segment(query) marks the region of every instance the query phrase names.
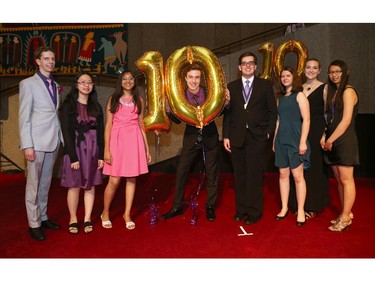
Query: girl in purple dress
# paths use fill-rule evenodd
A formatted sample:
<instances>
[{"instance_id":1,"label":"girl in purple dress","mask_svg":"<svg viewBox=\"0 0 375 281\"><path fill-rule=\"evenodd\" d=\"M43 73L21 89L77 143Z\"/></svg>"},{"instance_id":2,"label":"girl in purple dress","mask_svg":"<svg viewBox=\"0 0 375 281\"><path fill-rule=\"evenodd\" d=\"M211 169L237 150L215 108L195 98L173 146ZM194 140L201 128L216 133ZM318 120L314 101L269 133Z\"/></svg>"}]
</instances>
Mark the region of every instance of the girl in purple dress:
<instances>
[{"instance_id":1,"label":"girl in purple dress","mask_svg":"<svg viewBox=\"0 0 375 281\"><path fill-rule=\"evenodd\" d=\"M66 97L63 103L60 114L61 124L64 140L64 152L61 175L61 186L68 187L67 202L70 214L69 231L72 234L77 234L79 230L77 215L77 211L80 191L84 189L84 206L85 210L84 223L84 233L90 233L94 230L91 221L91 217L95 196L95 186L102 184L102 174L104 147L104 132L103 113L102 108L97 100L97 95L92 78L88 73L81 72L75 78L70 92Z\"/></svg>"}]
</instances>

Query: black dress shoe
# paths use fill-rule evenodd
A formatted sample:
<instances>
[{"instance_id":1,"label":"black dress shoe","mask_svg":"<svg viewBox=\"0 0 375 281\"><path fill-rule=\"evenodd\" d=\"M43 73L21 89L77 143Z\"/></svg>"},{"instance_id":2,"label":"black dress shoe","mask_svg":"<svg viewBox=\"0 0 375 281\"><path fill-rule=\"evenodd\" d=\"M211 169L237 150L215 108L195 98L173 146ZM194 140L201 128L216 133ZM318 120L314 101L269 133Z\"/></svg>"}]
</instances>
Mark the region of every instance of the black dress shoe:
<instances>
[{"instance_id":1,"label":"black dress shoe","mask_svg":"<svg viewBox=\"0 0 375 281\"><path fill-rule=\"evenodd\" d=\"M256 217L250 216L248 216L244 222L244 223L248 225L253 224L255 224L259 219L260 221L261 216Z\"/></svg>"},{"instance_id":2,"label":"black dress shoe","mask_svg":"<svg viewBox=\"0 0 375 281\"><path fill-rule=\"evenodd\" d=\"M183 213L183 208L175 208L173 207L170 211L162 215L161 218L166 219L172 218L178 215L182 215Z\"/></svg>"},{"instance_id":3,"label":"black dress shoe","mask_svg":"<svg viewBox=\"0 0 375 281\"><path fill-rule=\"evenodd\" d=\"M234 220L238 222L238 221L242 221L245 217L246 215L244 214L240 214L236 213L233 218Z\"/></svg>"},{"instance_id":4,"label":"black dress shoe","mask_svg":"<svg viewBox=\"0 0 375 281\"><path fill-rule=\"evenodd\" d=\"M46 237L41 228L42 227L35 228L31 228L30 226L29 231L29 233L32 239L42 241L40 240L45 240L46 238Z\"/></svg>"},{"instance_id":5,"label":"black dress shoe","mask_svg":"<svg viewBox=\"0 0 375 281\"><path fill-rule=\"evenodd\" d=\"M60 229L60 225L54 223L50 220L49 219L41 222L41 226L47 229L52 229L56 230Z\"/></svg>"},{"instance_id":6,"label":"black dress shoe","mask_svg":"<svg viewBox=\"0 0 375 281\"><path fill-rule=\"evenodd\" d=\"M207 220L212 221L214 221L216 219L215 208L212 206L208 207L206 209L206 216Z\"/></svg>"},{"instance_id":7,"label":"black dress shoe","mask_svg":"<svg viewBox=\"0 0 375 281\"><path fill-rule=\"evenodd\" d=\"M302 222L300 221L296 221L296 225L298 226L302 226L305 225L306 221L306 220Z\"/></svg>"},{"instance_id":8,"label":"black dress shoe","mask_svg":"<svg viewBox=\"0 0 375 281\"><path fill-rule=\"evenodd\" d=\"M289 212L289 210L283 215L285 216L278 216L278 215L274 218L277 220L282 220L287 217L287 216Z\"/></svg>"}]
</instances>

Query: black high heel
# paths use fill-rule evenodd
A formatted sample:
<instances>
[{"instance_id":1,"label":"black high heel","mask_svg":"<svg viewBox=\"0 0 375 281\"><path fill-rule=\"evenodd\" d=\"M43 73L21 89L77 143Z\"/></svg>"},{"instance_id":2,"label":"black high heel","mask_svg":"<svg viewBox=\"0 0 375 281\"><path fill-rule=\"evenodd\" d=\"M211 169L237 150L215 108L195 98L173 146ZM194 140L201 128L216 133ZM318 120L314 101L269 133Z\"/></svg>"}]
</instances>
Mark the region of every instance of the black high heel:
<instances>
[{"instance_id":1,"label":"black high heel","mask_svg":"<svg viewBox=\"0 0 375 281\"><path fill-rule=\"evenodd\" d=\"M284 216L280 216L278 215L274 218L277 220L282 220L286 218L289 212L289 211L288 209Z\"/></svg>"},{"instance_id":2,"label":"black high heel","mask_svg":"<svg viewBox=\"0 0 375 281\"><path fill-rule=\"evenodd\" d=\"M305 225L306 221L306 220L302 222L300 221L296 221L296 225L298 226L302 226Z\"/></svg>"}]
</instances>

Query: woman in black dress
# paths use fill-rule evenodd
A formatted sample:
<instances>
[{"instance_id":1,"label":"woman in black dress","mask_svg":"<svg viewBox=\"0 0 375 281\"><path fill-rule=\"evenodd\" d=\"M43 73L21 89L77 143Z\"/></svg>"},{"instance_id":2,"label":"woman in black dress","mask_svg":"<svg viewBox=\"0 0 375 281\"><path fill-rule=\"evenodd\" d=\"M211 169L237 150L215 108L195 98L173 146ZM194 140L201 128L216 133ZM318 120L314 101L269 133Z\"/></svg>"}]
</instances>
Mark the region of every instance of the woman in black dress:
<instances>
[{"instance_id":1,"label":"woman in black dress","mask_svg":"<svg viewBox=\"0 0 375 281\"><path fill-rule=\"evenodd\" d=\"M305 171L304 175L307 189L305 205L304 207L306 219L310 219L314 217L329 204L329 194L328 167L324 162L323 155L323 151L320 145L320 141L325 129L324 109L325 103L327 86L317 79L321 71L321 66L319 60L312 58L306 61L306 65L304 70L305 82L303 85L303 91L309 100L310 112L310 128L308 138L311 150L310 161L311 167ZM291 176L291 189L289 203L291 209L296 211L297 207L294 179Z\"/></svg>"},{"instance_id":2,"label":"woman in black dress","mask_svg":"<svg viewBox=\"0 0 375 281\"><path fill-rule=\"evenodd\" d=\"M326 163L332 166L333 172L338 183L338 187L342 208L342 210L337 219L332 220L329 230L337 232L348 229L352 222L353 217L352 210L355 200L356 193L354 177L354 166L359 164L358 143L355 128L355 119L358 112L358 96L354 88L348 84L349 76L349 71L345 62L340 60L335 60L329 65L328 72L328 88L327 105L326 109L327 113L327 124L326 135L321 142L322 147L325 151L325 159Z\"/></svg>"}]
</instances>

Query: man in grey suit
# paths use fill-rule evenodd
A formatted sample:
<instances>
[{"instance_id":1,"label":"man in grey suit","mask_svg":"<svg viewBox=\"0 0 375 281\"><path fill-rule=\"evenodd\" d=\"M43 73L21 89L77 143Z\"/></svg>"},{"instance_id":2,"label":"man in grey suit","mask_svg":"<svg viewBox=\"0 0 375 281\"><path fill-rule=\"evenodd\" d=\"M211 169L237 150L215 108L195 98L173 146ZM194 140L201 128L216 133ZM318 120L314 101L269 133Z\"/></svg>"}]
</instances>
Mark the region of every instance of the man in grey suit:
<instances>
[{"instance_id":1,"label":"man in grey suit","mask_svg":"<svg viewBox=\"0 0 375 281\"><path fill-rule=\"evenodd\" d=\"M27 180L25 192L25 199L30 237L36 240L45 240L46 237L41 227L48 229L58 229L61 227L48 219L47 210L48 196L52 178L54 164L58 153L60 142L63 142L62 134L58 117L58 108L59 104L58 93L58 85L55 83L51 74L55 66L55 56L54 52L50 47L42 46L37 49L35 53L35 60L38 65L39 69L37 73L30 77L21 81L19 85L20 92L19 97L19 119L20 147L24 152L25 158L27 161Z\"/></svg>"}]
</instances>

